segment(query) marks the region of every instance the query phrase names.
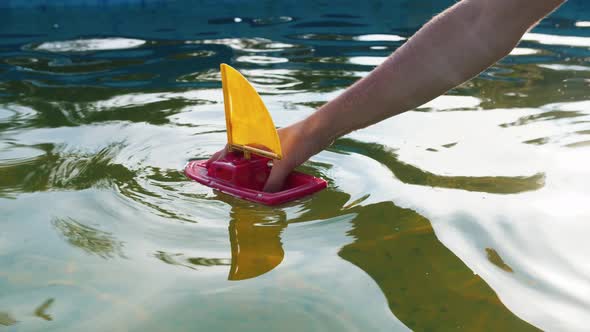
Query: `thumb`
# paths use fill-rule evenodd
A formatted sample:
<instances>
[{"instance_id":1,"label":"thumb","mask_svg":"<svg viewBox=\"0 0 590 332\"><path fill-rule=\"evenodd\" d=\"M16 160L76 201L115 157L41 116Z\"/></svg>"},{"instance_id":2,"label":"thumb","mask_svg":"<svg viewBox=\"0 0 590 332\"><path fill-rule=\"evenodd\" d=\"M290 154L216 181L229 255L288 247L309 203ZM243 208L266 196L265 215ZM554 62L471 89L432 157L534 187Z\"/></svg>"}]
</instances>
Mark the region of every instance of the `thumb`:
<instances>
[{"instance_id":1,"label":"thumb","mask_svg":"<svg viewBox=\"0 0 590 332\"><path fill-rule=\"evenodd\" d=\"M279 161L275 161L275 163L272 168L263 190L266 192L275 192L280 191L283 187L285 181L290 172L288 168L284 166L285 164Z\"/></svg>"},{"instance_id":2,"label":"thumb","mask_svg":"<svg viewBox=\"0 0 590 332\"><path fill-rule=\"evenodd\" d=\"M223 148L223 149L218 151L215 153L207 160L206 164L207 168L211 163L220 159L224 157L227 153L227 148Z\"/></svg>"}]
</instances>

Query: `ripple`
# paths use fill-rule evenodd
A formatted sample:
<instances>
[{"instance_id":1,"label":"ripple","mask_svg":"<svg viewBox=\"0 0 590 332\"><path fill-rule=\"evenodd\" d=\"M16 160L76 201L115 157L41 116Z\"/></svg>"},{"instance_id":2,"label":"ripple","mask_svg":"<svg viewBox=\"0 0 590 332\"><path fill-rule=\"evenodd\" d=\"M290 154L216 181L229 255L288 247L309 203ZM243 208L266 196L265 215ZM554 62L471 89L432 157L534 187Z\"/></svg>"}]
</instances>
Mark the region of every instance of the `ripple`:
<instances>
[{"instance_id":1,"label":"ripple","mask_svg":"<svg viewBox=\"0 0 590 332\"><path fill-rule=\"evenodd\" d=\"M228 17L214 18L207 20L208 24L214 25L227 24L232 24L252 21L252 19L247 17L239 17L235 16L237 17Z\"/></svg>"},{"instance_id":2,"label":"ripple","mask_svg":"<svg viewBox=\"0 0 590 332\"><path fill-rule=\"evenodd\" d=\"M112 234L81 223L72 218L54 218L52 221L53 226L59 231L69 244L73 246L81 249L88 253L93 254L105 259L116 257L125 257L122 251L123 247L123 243L115 239Z\"/></svg>"},{"instance_id":3,"label":"ripple","mask_svg":"<svg viewBox=\"0 0 590 332\"><path fill-rule=\"evenodd\" d=\"M167 264L181 266L194 270L196 270L202 267L215 266L231 266L231 259L227 258L216 258L194 257L187 256L186 254L180 253L170 253L161 251L157 251L154 255L154 257Z\"/></svg>"},{"instance_id":4,"label":"ripple","mask_svg":"<svg viewBox=\"0 0 590 332\"><path fill-rule=\"evenodd\" d=\"M0 103L0 128L5 127L9 128L13 128L23 126L34 119L38 116L38 112L32 108L27 106L16 104L9 104L1 105Z\"/></svg>"},{"instance_id":5,"label":"ripple","mask_svg":"<svg viewBox=\"0 0 590 332\"><path fill-rule=\"evenodd\" d=\"M262 70L256 69L249 69L241 71L260 93L272 93L287 92L302 83L295 75L295 71L279 69Z\"/></svg>"},{"instance_id":6,"label":"ripple","mask_svg":"<svg viewBox=\"0 0 590 332\"><path fill-rule=\"evenodd\" d=\"M353 40L354 36L350 35L346 35L333 33L307 33L305 34L297 34L289 36L290 38L295 39L309 40L328 41L338 41L342 40L347 41Z\"/></svg>"},{"instance_id":7,"label":"ripple","mask_svg":"<svg viewBox=\"0 0 590 332\"><path fill-rule=\"evenodd\" d=\"M38 60L40 59L33 57L15 57L11 58L5 58L4 60L7 64L15 66L27 66L35 64L40 61Z\"/></svg>"},{"instance_id":8,"label":"ripple","mask_svg":"<svg viewBox=\"0 0 590 332\"><path fill-rule=\"evenodd\" d=\"M14 319L12 315L6 312L0 311L0 325L7 326L11 326L17 323L18 321L15 319Z\"/></svg>"},{"instance_id":9,"label":"ripple","mask_svg":"<svg viewBox=\"0 0 590 332\"><path fill-rule=\"evenodd\" d=\"M35 316L45 320L48 321L52 321L53 317L49 314L47 312L50 308L55 300L53 299L55 298L49 298L40 305L35 309L34 314Z\"/></svg>"},{"instance_id":10,"label":"ripple","mask_svg":"<svg viewBox=\"0 0 590 332\"><path fill-rule=\"evenodd\" d=\"M44 154L43 150L38 148L26 146L20 146L13 144L6 144L3 148L0 144L0 169L4 169L10 167L14 167L25 166L40 157Z\"/></svg>"},{"instance_id":11,"label":"ripple","mask_svg":"<svg viewBox=\"0 0 590 332\"><path fill-rule=\"evenodd\" d=\"M490 262L506 272L514 272L512 268L504 262L504 261L494 248L487 248L485 249L487 256L487 257Z\"/></svg>"},{"instance_id":12,"label":"ripple","mask_svg":"<svg viewBox=\"0 0 590 332\"><path fill-rule=\"evenodd\" d=\"M539 145L544 145L550 142L550 138L546 137L541 137L539 138L532 139L528 140L522 142L526 144Z\"/></svg>"},{"instance_id":13,"label":"ripple","mask_svg":"<svg viewBox=\"0 0 590 332\"><path fill-rule=\"evenodd\" d=\"M191 44L211 44L227 46L234 50L248 53L269 52L278 52L293 49L307 48L305 46L274 41L264 38L224 38L222 39L187 41L184 43Z\"/></svg>"},{"instance_id":14,"label":"ripple","mask_svg":"<svg viewBox=\"0 0 590 332\"><path fill-rule=\"evenodd\" d=\"M573 65L555 64L540 64L537 66L544 68L553 70L558 71L590 71L590 67L588 66Z\"/></svg>"},{"instance_id":15,"label":"ripple","mask_svg":"<svg viewBox=\"0 0 590 332\"><path fill-rule=\"evenodd\" d=\"M126 82L145 82L158 78L159 76L158 74L148 73L133 73L131 74L126 74L113 76L106 78L102 78L99 80L103 81Z\"/></svg>"},{"instance_id":16,"label":"ripple","mask_svg":"<svg viewBox=\"0 0 590 332\"><path fill-rule=\"evenodd\" d=\"M311 21L298 23L291 26L294 28L341 28L362 27L366 27L368 24L360 23L355 23L347 21L339 20L321 20L319 21Z\"/></svg>"},{"instance_id":17,"label":"ripple","mask_svg":"<svg viewBox=\"0 0 590 332\"><path fill-rule=\"evenodd\" d=\"M571 148L586 148L590 147L590 140L585 140L587 141L583 141L572 143L565 145L566 147Z\"/></svg>"},{"instance_id":18,"label":"ripple","mask_svg":"<svg viewBox=\"0 0 590 332\"><path fill-rule=\"evenodd\" d=\"M516 47L510 53L510 55L514 56L518 56L531 55L540 53L540 50L530 48Z\"/></svg>"},{"instance_id":19,"label":"ripple","mask_svg":"<svg viewBox=\"0 0 590 332\"><path fill-rule=\"evenodd\" d=\"M517 120L513 122L501 124L501 127L505 127L521 126L536 122L545 121L552 121L564 119L568 119L582 117L586 116L586 114L580 111L554 110L543 112L537 114L529 115L521 117Z\"/></svg>"},{"instance_id":20,"label":"ripple","mask_svg":"<svg viewBox=\"0 0 590 332\"><path fill-rule=\"evenodd\" d=\"M348 62L352 64L367 66L377 66L384 62L387 58L388 57L367 56L353 56L348 58Z\"/></svg>"},{"instance_id":21,"label":"ripple","mask_svg":"<svg viewBox=\"0 0 590 332\"><path fill-rule=\"evenodd\" d=\"M217 69L211 69L207 70L191 73L186 74L179 76L176 80L179 82L213 82L218 83L221 79L221 72Z\"/></svg>"},{"instance_id":22,"label":"ripple","mask_svg":"<svg viewBox=\"0 0 590 332\"><path fill-rule=\"evenodd\" d=\"M121 68L127 66L140 64L141 62L135 59L77 59L75 60L62 58L58 59L44 58L9 58L4 61L20 70L29 71L36 73L73 75L71 74L82 74L96 72L102 72Z\"/></svg>"},{"instance_id":23,"label":"ripple","mask_svg":"<svg viewBox=\"0 0 590 332\"><path fill-rule=\"evenodd\" d=\"M545 174L540 173L529 176L485 176L481 177L461 176L449 176L439 175L424 171L415 166L399 161L397 155L390 149L382 145L374 143L364 143L350 139L344 138L336 141L333 147L339 151L349 151L361 154L371 158L379 162L392 171L395 176L403 182L410 184L417 184L435 187L459 189L470 191L483 192L501 194L510 194L538 190L544 186L545 182Z\"/></svg>"},{"instance_id":24,"label":"ripple","mask_svg":"<svg viewBox=\"0 0 590 332\"><path fill-rule=\"evenodd\" d=\"M120 38L114 37L112 38L104 38L84 39L61 41L44 42L36 46L32 47L34 50L51 52L55 53L74 52L104 51L111 50L118 50L136 48L145 44L145 40L126 38Z\"/></svg>"},{"instance_id":25,"label":"ripple","mask_svg":"<svg viewBox=\"0 0 590 332\"><path fill-rule=\"evenodd\" d=\"M194 58L201 58L212 57L216 55L217 53L213 51L209 50L198 50L200 51L195 51L183 53L174 54L169 56L170 59L179 60L189 59Z\"/></svg>"},{"instance_id":26,"label":"ripple","mask_svg":"<svg viewBox=\"0 0 590 332\"><path fill-rule=\"evenodd\" d=\"M406 40L407 39L401 36L386 34L365 34L367 35L363 35L353 36L352 39L358 41L367 41L371 42L378 41L389 41L394 42Z\"/></svg>"},{"instance_id":27,"label":"ripple","mask_svg":"<svg viewBox=\"0 0 590 332\"><path fill-rule=\"evenodd\" d=\"M293 21L294 19L293 17L287 16L270 16L272 17L256 18L255 18L251 21L253 26L258 26L262 27L265 26L269 26L287 23Z\"/></svg>"},{"instance_id":28,"label":"ripple","mask_svg":"<svg viewBox=\"0 0 590 332\"><path fill-rule=\"evenodd\" d=\"M541 44L552 45L558 45L580 47L590 47L590 37L570 36L555 35L536 33L527 33L523 36L522 40L528 41L532 41L537 42Z\"/></svg>"},{"instance_id":29,"label":"ripple","mask_svg":"<svg viewBox=\"0 0 590 332\"><path fill-rule=\"evenodd\" d=\"M184 100L188 103L203 104L214 102L217 101L208 99L210 91L204 90L197 91L190 91L183 93L164 92L158 93L134 93L117 95L107 99L100 100L94 103L94 107L101 109L124 108L138 106L144 106L150 104L161 102L171 102L175 100L179 101Z\"/></svg>"},{"instance_id":30,"label":"ripple","mask_svg":"<svg viewBox=\"0 0 590 332\"><path fill-rule=\"evenodd\" d=\"M259 56L239 56L241 57L237 57L235 61L240 62L250 63L257 64L274 64L285 63L289 61L288 58L281 57Z\"/></svg>"},{"instance_id":31,"label":"ripple","mask_svg":"<svg viewBox=\"0 0 590 332\"><path fill-rule=\"evenodd\" d=\"M7 157L13 156L0 166L0 178L4 179L0 185L0 191L11 193L18 192L32 192L59 189L83 189L95 186L107 186L112 182L126 182L133 178L133 173L120 164L115 164L111 162L121 146L115 145L104 148L95 153L76 152L63 150L64 147L59 147L47 144L31 147L22 147L12 151Z\"/></svg>"},{"instance_id":32,"label":"ripple","mask_svg":"<svg viewBox=\"0 0 590 332\"><path fill-rule=\"evenodd\" d=\"M438 97L427 103L420 106L419 109L427 108L426 109L443 111L444 110L471 109L477 108L482 102L482 100L476 97L470 96L464 96L445 95Z\"/></svg>"}]
</instances>

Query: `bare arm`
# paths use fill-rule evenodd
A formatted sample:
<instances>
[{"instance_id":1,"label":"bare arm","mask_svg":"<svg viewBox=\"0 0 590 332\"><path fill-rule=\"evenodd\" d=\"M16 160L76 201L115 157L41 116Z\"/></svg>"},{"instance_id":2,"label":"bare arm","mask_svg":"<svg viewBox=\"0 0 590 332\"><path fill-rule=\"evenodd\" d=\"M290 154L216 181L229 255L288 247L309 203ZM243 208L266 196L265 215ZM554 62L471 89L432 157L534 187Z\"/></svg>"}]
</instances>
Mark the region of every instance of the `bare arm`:
<instances>
[{"instance_id":1,"label":"bare arm","mask_svg":"<svg viewBox=\"0 0 590 332\"><path fill-rule=\"evenodd\" d=\"M430 21L384 62L364 78L357 82L335 99L326 104L311 116L279 131L281 138L285 159L276 162L265 188L266 192L279 190L290 171L329 145L336 138L424 104L478 74L509 53L517 44L524 33L566 0L463 0Z\"/></svg>"}]
</instances>

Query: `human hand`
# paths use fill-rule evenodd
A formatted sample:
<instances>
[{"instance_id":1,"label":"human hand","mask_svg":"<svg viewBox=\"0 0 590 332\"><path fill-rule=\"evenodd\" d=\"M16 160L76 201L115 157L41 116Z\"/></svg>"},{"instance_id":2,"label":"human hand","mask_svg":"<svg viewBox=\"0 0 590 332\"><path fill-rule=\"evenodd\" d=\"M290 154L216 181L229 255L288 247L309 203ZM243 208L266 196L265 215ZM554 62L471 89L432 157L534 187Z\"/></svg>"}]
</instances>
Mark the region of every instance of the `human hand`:
<instances>
[{"instance_id":1,"label":"human hand","mask_svg":"<svg viewBox=\"0 0 590 332\"><path fill-rule=\"evenodd\" d=\"M303 121L289 126L279 129L278 132L281 144L283 159L273 161L273 166L264 188L264 192L276 192L281 190L287 177L293 170L320 150L313 149L313 138L308 136Z\"/></svg>"},{"instance_id":2,"label":"human hand","mask_svg":"<svg viewBox=\"0 0 590 332\"><path fill-rule=\"evenodd\" d=\"M279 129L278 134L280 139L283 157L281 160L274 160L272 169L263 190L266 192L276 192L281 190L287 177L294 169L325 148L332 142L324 138L319 131L313 129L317 127L312 124L309 118L292 125ZM222 158L227 154L227 146L225 148L217 152L208 160L207 165L212 162Z\"/></svg>"}]
</instances>

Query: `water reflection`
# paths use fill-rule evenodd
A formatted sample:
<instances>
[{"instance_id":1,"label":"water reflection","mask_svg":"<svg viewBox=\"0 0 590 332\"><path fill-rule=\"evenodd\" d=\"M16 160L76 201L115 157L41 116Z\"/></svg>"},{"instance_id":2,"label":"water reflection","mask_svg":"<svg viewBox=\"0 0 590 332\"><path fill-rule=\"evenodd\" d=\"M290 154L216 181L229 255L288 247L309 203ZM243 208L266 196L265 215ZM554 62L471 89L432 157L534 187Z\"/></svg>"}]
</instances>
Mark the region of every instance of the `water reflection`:
<instances>
[{"instance_id":1,"label":"water reflection","mask_svg":"<svg viewBox=\"0 0 590 332\"><path fill-rule=\"evenodd\" d=\"M535 33L528 33L523 36L523 40L528 41L533 41L537 42L541 44L552 45L562 45L572 47L590 47L590 37L568 36L551 35L547 34Z\"/></svg>"},{"instance_id":2,"label":"water reflection","mask_svg":"<svg viewBox=\"0 0 590 332\"><path fill-rule=\"evenodd\" d=\"M5 126L9 129L32 127L36 128L65 126L69 127L90 124L119 121L135 123L147 123L157 125L167 124L171 122L170 117L193 107L217 103L207 91L179 93L162 92L140 93L128 90L126 94L124 89L86 87L84 92L72 93L71 89L39 87L29 81L7 83L7 87L10 91L27 90L27 97L7 98L7 104L0 104L0 108L14 113L14 117L5 122L0 117L0 125ZM140 78L138 74L131 78Z\"/></svg>"},{"instance_id":3,"label":"water reflection","mask_svg":"<svg viewBox=\"0 0 590 332\"><path fill-rule=\"evenodd\" d=\"M154 257L167 264L181 266L194 270L198 270L199 267L220 266L231 266L231 260L223 258L216 258L194 257L188 257L184 254L180 253L170 253L162 251L157 251L154 255Z\"/></svg>"},{"instance_id":4,"label":"water reflection","mask_svg":"<svg viewBox=\"0 0 590 332\"><path fill-rule=\"evenodd\" d=\"M490 262L505 271L510 272L514 272L514 270L508 265L507 265L495 249L490 248L486 248L487 257Z\"/></svg>"},{"instance_id":5,"label":"water reflection","mask_svg":"<svg viewBox=\"0 0 590 332\"><path fill-rule=\"evenodd\" d=\"M194 257L186 254L158 251L153 255L166 264L181 266L198 271L200 267L219 266L229 266L228 280L236 281L258 277L276 268L282 261L284 257L284 251L282 247L281 236L282 231L287 227L287 221L286 214L283 210L266 207L240 200L216 191L211 199L228 203L230 207L228 233L230 246L231 258Z\"/></svg>"},{"instance_id":6,"label":"water reflection","mask_svg":"<svg viewBox=\"0 0 590 332\"><path fill-rule=\"evenodd\" d=\"M83 224L71 218L56 218L51 222L57 230L61 233L68 243L90 254L96 255L103 258L125 257L122 251L123 243L115 239L111 233L102 231L92 227Z\"/></svg>"},{"instance_id":7,"label":"water reflection","mask_svg":"<svg viewBox=\"0 0 590 332\"><path fill-rule=\"evenodd\" d=\"M94 186L104 186L114 181L120 183L131 181L135 174L121 164L112 163L112 160L121 147L118 144L103 148L96 153L87 153L76 151L67 151L65 146L56 146L52 144L40 144L35 146L13 146L9 149L0 152L0 159L5 164L0 169L0 196L9 195L20 192L32 192L56 189L84 189ZM32 156L9 160L2 157L5 153L23 149Z\"/></svg>"},{"instance_id":8,"label":"water reflection","mask_svg":"<svg viewBox=\"0 0 590 332\"><path fill-rule=\"evenodd\" d=\"M51 306L54 302L54 298L50 298L45 301L38 307L35 309L34 314L36 316L47 321L52 321L53 317L49 314L47 312Z\"/></svg>"},{"instance_id":9,"label":"water reflection","mask_svg":"<svg viewBox=\"0 0 590 332\"><path fill-rule=\"evenodd\" d=\"M264 274L276 268L282 261L284 257L284 251L282 247L281 234L287 226L287 219L285 210L267 207L237 199L222 193L216 192L215 199L228 203L231 207L229 224L228 229L231 248L231 266L227 280L241 280L253 278Z\"/></svg>"},{"instance_id":10,"label":"water reflection","mask_svg":"<svg viewBox=\"0 0 590 332\"><path fill-rule=\"evenodd\" d=\"M556 120L583 117L588 116L584 112L578 111L548 111L532 115L528 115L520 118L516 121L509 123L502 124L501 127L521 126L540 121L552 121Z\"/></svg>"},{"instance_id":11,"label":"water reflection","mask_svg":"<svg viewBox=\"0 0 590 332\"><path fill-rule=\"evenodd\" d=\"M17 322L12 316L12 315L6 312L4 312L0 311L0 325L6 326L10 326L16 324Z\"/></svg>"},{"instance_id":12,"label":"water reflection","mask_svg":"<svg viewBox=\"0 0 590 332\"><path fill-rule=\"evenodd\" d=\"M386 297L392 313L411 329L420 331L433 330L449 330L459 327L468 331L484 330L493 326L493 330L516 331L537 330L533 326L520 319L507 309L498 298L493 289L450 251L439 242L428 220L411 210L400 208L391 203L380 203L379 205L353 209L358 215L353 222L353 229L349 234L355 238L355 242L340 249L339 255L368 273L379 286Z\"/></svg>"},{"instance_id":13,"label":"water reflection","mask_svg":"<svg viewBox=\"0 0 590 332\"><path fill-rule=\"evenodd\" d=\"M438 240L429 220L412 210L401 208L390 202L382 202L363 206L359 205L347 208L343 205L350 199L349 195L338 191L331 191L324 196L308 201L306 208L314 214L319 210L323 216L356 215L352 220L352 228L348 234L355 240L339 250L338 255L361 269L375 281L386 298L390 311L408 327L416 331L445 331L459 328L468 331L477 331L489 329L501 331L536 331L536 328L519 318L506 308L492 288ZM305 213L289 223L307 222L312 215ZM332 204L325 204L327 199Z\"/></svg>"},{"instance_id":14,"label":"water reflection","mask_svg":"<svg viewBox=\"0 0 590 332\"><path fill-rule=\"evenodd\" d=\"M50 42L45 42L33 47L36 50L51 52L85 52L94 51L117 50L135 48L145 44L144 40L125 38L106 38L100 39L84 39Z\"/></svg>"},{"instance_id":15,"label":"water reflection","mask_svg":"<svg viewBox=\"0 0 590 332\"><path fill-rule=\"evenodd\" d=\"M461 189L465 190L492 193L506 194L537 190L543 187L545 178L544 174L540 173L529 176L512 177L500 176L469 177L465 176L446 176L438 175L422 170L415 166L407 164L399 160L397 154L389 148L380 144L374 143L366 143L347 138L343 138L336 141L333 147L337 151L345 151L357 153L367 156L379 162L391 170L397 178L406 183L423 185L435 187ZM455 144L446 144L447 149Z\"/></svg>"}]
</instances>

